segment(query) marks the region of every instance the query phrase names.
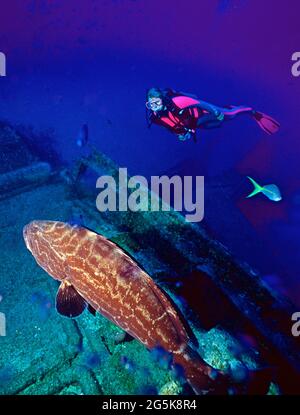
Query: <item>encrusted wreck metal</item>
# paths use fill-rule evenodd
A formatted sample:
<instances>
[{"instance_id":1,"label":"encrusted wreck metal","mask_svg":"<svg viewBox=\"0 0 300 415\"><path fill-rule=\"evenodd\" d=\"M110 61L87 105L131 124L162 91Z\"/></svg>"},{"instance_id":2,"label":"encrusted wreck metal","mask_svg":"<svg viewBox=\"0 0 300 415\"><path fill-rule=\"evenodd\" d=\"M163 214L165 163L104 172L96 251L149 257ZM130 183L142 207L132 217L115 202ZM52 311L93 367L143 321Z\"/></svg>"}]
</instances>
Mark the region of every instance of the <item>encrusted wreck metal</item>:
<instances>
[{"instance_id":1,"label":"encrusted wreck metal","mask_svg":"<svg viewBox=\"0 0 300 415\"><path fill-rule=\"evenodd\" d=\"M152 212L101 212L106 221L117 223L120 229L125 228L131 239L139 247L137 253L151 246L157 258L170 264L173 284L168 284L168 289L178 294L174 282L180 281L181 293L188 292L190 284L193 284L193 295L188 294L188 308L191 308L195 320L205 321L205 315L213 316L214 324L220 323L236 332L246 331L259 339L261 346L261 354L269 365L274 368L274 379L278 380L284 390L292 393L296 391L300 370L299 351L300 351L298 339L292 336L291 329L292 325L291 316L296 310L292 303L271 291L263 282L258 272L249 265L236 259L223 244L209 237L200 226L186 222L183 216L174 211L163 214ZM93 169L98 175L106 174L118 179L118 166L106 156L94 150L90 155L78 161L72 173L73 185L79 193L85 169ZM96 220L99 215L93 201L87 196L85 200L79 200L75 203L85 212ZM199 297L203 299L203 290L209 290L205 308L199 304ZM162 275L151 275L159 280Z\"/></svg>"},{"instance_id":2,"label":"encrusted wreck metal","mask_svg":"<svg viewBox=\"0 0 300 415\"><path fill-rule=\"evenodd\" d=\"M84 316L78 321L68 323L54 314L40 326L33 322L37 317L29 300L33 287L55 295L56 286L46 283L47 277L39 268L32 265L22 241L22 227L31 220L42 219L68 221L72 215L80 215L84 220L84 225L109 238L129 253L154 280L176 301L191 325L200 344L199 354L210 364L221 369L226 369L237 359L229 348L237 342L241 334L256 341L243 353L252 368L267 366L273 368L273 382L278 383L283 393L299 393L300 372L298 339L291 335L291 316L296 311L292 304L272 292L262 281L258 272L248 265L237 260L227 248L207 234L201 226L189 223L177 212L99 212L96 207L96 189L88 186L85 180L85 171L93 171L96 176L107 174L118 180L118 166L106 156L94 149L89 156L82 158L70 169L63 166L51 174L47 164L35 154L31 153L23 142L24 159L21 163L19 154L1 170L5 200L0 200L0 240L3 258L0 270L0 285L4 299L1 303L1 311L6 313L8 325L8 336L2 339L0 362L4 369L9 358L10 364L4 375L10 379L0 385L0 393L134 393L144 377L127 373L126 382L119 362L124 349L128 355L142 357L153 376L153 382L157 379L159 389L170 382L165 372L153 369L145 351L138 346L137 342L115 345L111 339L116 332L112 324L103 319ZM101 351L104 357L100 370L93 369L83 373L76 373L82 355L77 348L78 342ZM12 148L19 139L18 134L10 127L0 125L0 137L6 137L5 148ZM6 183L11 183L18 191L12 193ZM64 352L61 344L71 345ZM49 332L54 343L49 347ZM11 345L12 334L15 341Z\"/></svg>"}]
</instances>

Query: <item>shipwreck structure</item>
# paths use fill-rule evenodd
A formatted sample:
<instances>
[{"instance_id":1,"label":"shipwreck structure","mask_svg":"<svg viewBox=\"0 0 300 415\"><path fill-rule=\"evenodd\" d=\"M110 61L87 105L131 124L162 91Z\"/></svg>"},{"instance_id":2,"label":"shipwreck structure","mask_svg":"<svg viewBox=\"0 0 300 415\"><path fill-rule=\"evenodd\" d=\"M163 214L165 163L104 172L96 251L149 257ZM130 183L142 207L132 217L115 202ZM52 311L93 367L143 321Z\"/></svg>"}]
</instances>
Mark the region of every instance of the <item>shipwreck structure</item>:
<instances>
[{"instance_id":1,"label":"shipwreck structure","mask_svg":"<svg viewBox=\"0 0 300 415\"><path fill-rule=\"evenodd\" d=\"M150 354L135 341L123 343L115 342L116 335L120 336L120 330L102 317L86 315L75 321L65 320L56 315L53 306L56 284L44 275L27 253L22 240L22 227L32 219L68 220L80 217L84 225L102 234L117 243L133 257L174 300L187 318L198 340L202 357L217 368L234 372L234 368L241 365L250 369L269 367L273 375L273 385L270 390L291 394L299 393L300 369L298 339L291 334L291 316L297 310L287 299L281 298L264 284L258 273L247 264L237 260L225 246L213 239L197 224L189 223L177 212L99 212L96 207L96 189L86 183L86 172L97 176L106 174L118 179L118 165L96 149L91 149L90 155L81 159L73 166L51 166L51 162L41 159L34 154L31 147L26 149L26 137L20 137L13 127L2 124L0 130L1 146L6 141L7 153L14 142L24 146L22 153L23 164L17 156L14 164L11 153L0 175L0 243L4 258L0 266L0 279L3 299L1 311L6 313L7 335L1 339L1 375L6 381L0 383L0 393L42 394L87 393L97 394L114 393L147 393L147 389L139 389L141 384L147 387L151 384L159 391L174 390L174 386L165 387L175 380L166 368L159 368L152 362ZM48 293L50 308L46 319L40 318L39 311L44 311L44 301L30 301L32 293ZM144 362L142 367L136 366L134 377L122 364L125 353L127 361ZM98 353L101 367L86 363L89 353ZM180 393L183 388L178 386L175 393Z\"/></svg>"}]
</instances>

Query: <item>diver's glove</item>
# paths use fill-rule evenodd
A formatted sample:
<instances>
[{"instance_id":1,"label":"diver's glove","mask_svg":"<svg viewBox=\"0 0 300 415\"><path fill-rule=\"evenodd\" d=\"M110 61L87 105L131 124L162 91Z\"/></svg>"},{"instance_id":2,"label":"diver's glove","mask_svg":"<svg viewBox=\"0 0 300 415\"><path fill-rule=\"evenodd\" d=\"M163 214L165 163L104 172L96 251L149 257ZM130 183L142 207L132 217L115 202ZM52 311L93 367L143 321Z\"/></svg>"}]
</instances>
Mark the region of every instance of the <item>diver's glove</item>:
<instances>
[{"instance_id":1,"label":"diver's glove","mask_svg":"<svg viewBox=\"0 0 300 415\"><path fill-rule=\"evenodd\" d=\"M178 135L179 140L181 141L185 141L192 138L192 136L193 130L189 129L188 129L185 134L182 134Z\"/></svg>"},{"instance_id":2,"label":"diver's glove","mask_svg":"<svg viewBox=\"0 0 300 415\"><path fill-rule=\"evenodd\" d=\"M219 121L223 121L225 117L224 115L225 114L219 111L215 111L215 115L216 117Z\"/></svg>"}]
</instances>

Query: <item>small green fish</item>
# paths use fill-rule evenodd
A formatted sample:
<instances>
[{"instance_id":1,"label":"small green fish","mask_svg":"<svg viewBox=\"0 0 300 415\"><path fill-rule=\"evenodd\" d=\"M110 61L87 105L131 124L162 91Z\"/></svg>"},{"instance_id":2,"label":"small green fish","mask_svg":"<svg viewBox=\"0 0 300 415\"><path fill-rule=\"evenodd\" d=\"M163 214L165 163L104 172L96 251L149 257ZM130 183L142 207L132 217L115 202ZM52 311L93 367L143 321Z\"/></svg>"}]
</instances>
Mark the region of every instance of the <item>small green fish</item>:
<instances>
[{"instance_id":1,"label":"small green fish","mask_svg":"<svg viewBox=\"0 0 300 415\"><path fill-rule=\"evenodd\" d=\"M254 187L254 190L246 197L248 198L252 197L259 193L263 193L266 197L272 201L278 202L282 200L282 198L281 193L277 185L273 184L272 184L261 186L253 179L248 176L246 177L250 180Z\"/></svg>"}]
</instances>

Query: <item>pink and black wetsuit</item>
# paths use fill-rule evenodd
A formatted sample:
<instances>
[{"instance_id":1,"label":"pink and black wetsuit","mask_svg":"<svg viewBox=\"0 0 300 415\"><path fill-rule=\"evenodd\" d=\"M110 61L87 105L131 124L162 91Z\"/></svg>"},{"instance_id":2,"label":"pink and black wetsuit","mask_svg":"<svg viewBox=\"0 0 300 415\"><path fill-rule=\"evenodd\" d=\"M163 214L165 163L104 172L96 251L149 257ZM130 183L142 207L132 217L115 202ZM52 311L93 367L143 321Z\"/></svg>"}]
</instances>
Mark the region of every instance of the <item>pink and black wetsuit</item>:
<instances>
[{"instance_id":1,"label":"pink and black wetsuit","mask_svg":"<svg viewBox=\"0 0 300 415\"><path fill-rule=\"evenodd\" d=\"M151 111L148 115L149 126L153 123L157 125L160 125L168 129L173 133L179 136L184 135L189 131L195 139L196 137L196 131L199 126L199 120L204 117L204 121L213 121L216 117L210 115L207 110L199 107L200 101L194 98L188 96L177 94L173 95L169 92L164 101L165 109L157 112Z\"/></svg>"},{"instance_id":2,"label":"pink and black wetsuit","mask_svg":"<svg viewBox=\"0 0 300 415\"><path fill-rule=\"evenodd\" d=\"M156 112L152 111L148 114L149 127L152 123L163 126L180 137L190 132L196 142L196 130L200 128L204 129L220 127L224 121L230 120L241 114L247 114L253 117L258 124L266 133L271 134L275 133L279 128L279 123L267 115L260 112L256 111L251 107L247 106L240 106L220 107L181 93L177 93L171 90L167 90L164 94L163 99L164 105L164 109Z\"/></svg>"}]
</instances>

